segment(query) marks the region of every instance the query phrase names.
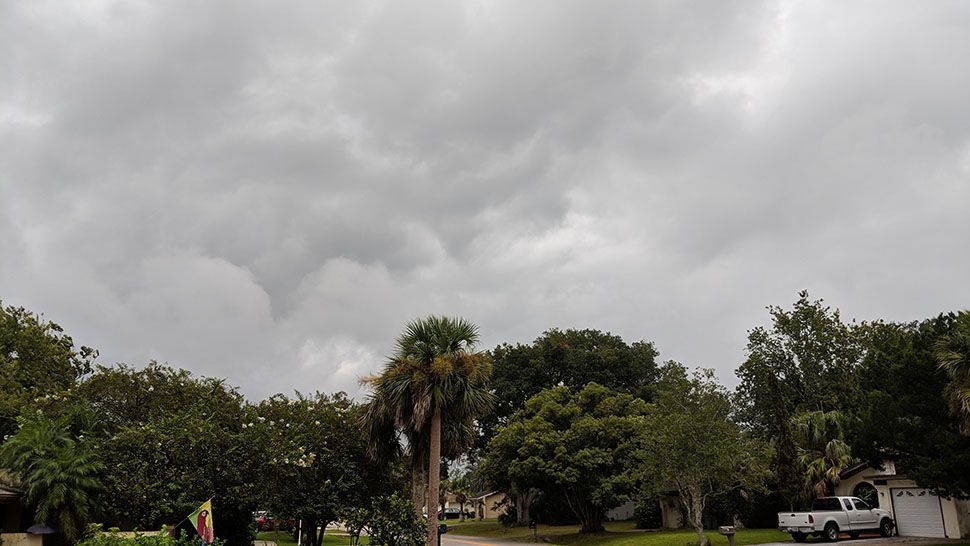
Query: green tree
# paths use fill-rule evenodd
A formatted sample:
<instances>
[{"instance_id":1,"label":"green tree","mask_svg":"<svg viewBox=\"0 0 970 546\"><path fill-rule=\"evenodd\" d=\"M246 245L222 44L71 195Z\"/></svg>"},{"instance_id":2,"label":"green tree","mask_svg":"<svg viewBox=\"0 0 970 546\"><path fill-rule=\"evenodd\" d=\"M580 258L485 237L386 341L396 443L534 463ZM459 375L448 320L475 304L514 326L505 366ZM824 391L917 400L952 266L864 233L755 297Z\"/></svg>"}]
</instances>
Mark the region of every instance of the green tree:
<instances>
[{"instance_id":1,"label":"green tree","mask_svg":"<svg viewBox=\"0 0 970 546\"><path fill-rule=\"evenodd\" d=\"M934 354L940 366L950 377L951 381L947 388L947 396L950 401L951 412L959 419L961 432L966 435L970 435L970 311L964 311L956 315L953 331L937 340L934 347Z\"/></svg>"},{"instance_id":2,"label":"green tree","mask_svg":"<svg viewBox=\"0 0 970 546\"><path fill-rule=\"evenodd\" d=\"M688 377L685 367L675 363L670 363L664 367L657 389L656 408L642 428L639 476L646 493L657 494L674 487L679 493L688 524L697 531L700 546L708 544L702 524L703 512L710 499L738 489L760 489L768 473L766 464L767 454L763 444L748 437L732 416L734 410L730 395L714 378L713 371L705 370Z\"/></svg>"},{"instance_id":3,"label":"green tree","mask_svg":"<svg viewBox=\"0 0 970 546\"><path fill-rule=\"evenodd\" d=\"M74 385L78 379L90 372L97 355L96 351L87 347L76 348L73 341L57 323L49 321L23 308L4 306L0 300L0 436L4 437L14 433L17 427L17 417L37 399L48 396L54 396Z\"/></svg>"},{"instance_id":4,"label":"green tree","mask_svg":"<svg viewBox=\"0 0 970 546\"><path fill-rule=\"evenodd\" d=\"M371 506L369 521L367 525L371 544L375 546L420 546L424 541L424 522L414 514L414 509L408 501L393 494L387 497L377 497Z\"/></svg>"},{"instance_id":5,"label":"green tree","mask_svg":"<svg viewBox=\"0 0 970 546\"><path fill-rule=\"evenodd\" d=\"M360 429L360 408L343 394L305 396L297 393L294 399L278 394L248 409L248 421L243 424L245 442L258 450L263 464L259 475L251 478L260 482L266 507L278 516L294 517L302 520L306 539L313 546L322 544L324 528L344 514L349 507L367 507L371 498L385 492L391 483L388 466L379 467L368 458L366 440Z\"/></svg>"},{"instance_id":6,"label":"green tree","mask_svg":"<svg viewBox=\"0 0 970 546\"><path fill-rule=\"evenodd\" d=\"M581 521L583 534L602 531L605 512L629 499L632 488L628 473L639 430L643 427L648 404L640 399L626 393L618 393L598 384L591 383L577 393L564 386L544 390L526 402L525 407L514 415L507 425L499 429L489 446L480 471L491 476L492 481L507 484L511 482L538 489L549 495L562 495L577 518Z\"/></svg>"},{"instance_id":7,"label":"green tree","mask_svg":"<svg viewBox=\"0 0 970 546\"><path fill-rule=\"evenodd\" d=\"M960 434L960 422L949 410L946 394L952 379L939 365L937 354L939 340L952 335L957 328L957 315L944 314L934 318L910 323L879 322L864 324L861 329L866 352L859 371L860 382L867 390L864 399L853 411L852 444L855 455L878 467L886 460L894 461L896 466L922 486L929 487L946 496L968 496L970 490L970 437Z\"/></svg>"},{"instance_id":8,"label":"green tree","mask_svg":"<svg viewBox=\"0 0 970 546\"><path fill-rule=\"evenodd\" d=\"M474 350L479 338L477 327L464 319L432 316L407 324L397 343L396 351L379 376L372 378L369 382L373 390L372 400L378 400L383 414L389 415L397 428L422 434L428 430L428 479L427 510L428 519L427 538L429 546L437 541L437 501L439 490L443 421L466 423L489 410L493 398L486 388L491 366L485 355Z\"/></svg>"},{"instance_id":9,"label":"green tree","mask_svg":"<svg viewBox=\"0 0 970 546\"><path fill-rule=\"evenodd\" d=\"M189 372L152 363L141 371L127 367L101 368L75 388L66 402L49 405L48 410L82 415L90 425L84 433L85 441L105 464L104 489L98 500L107 524L144 529L157 529L165 524L179 521L212 496L219 523L216 534L230 546L249 546L252 541L252 516L260 490L256 478L264 468L257 447L247 442L242 434L244 418L243 397L219 379L193 377Z\"/></svg>"},{"instance_id":10,"label":"green tree","mask_svg":"<svg viewBox=\"0 0 970 546\"><path fill-rule=\"evenodd\" d=\"M537 338L532 344L502 344L489 351L494 367L491 385L496 396L495 408L481 419L483 448L490 440L495 427L505 424L512 415L523 407L526 401L545 389L564 385L576 392L589 383L594 382L616 391L628 393L649 400L651 389L656 379L658 352L651 342L639 341L628 344L619 336L592 329L550 329Z\"/></svg>"},{"instance_id":11,"label":"green tree","mask_svg":"<svg viewBox=\"0 0 970 546\"><path fill-rule=\"evenodd\" d=\"M854 461L851 454L851 447L845 442L844 425L846 418L841 412L833 410L828 412L817 411L800 413L793 417L792 423L795 433L795 440L798 447L798 461L804 470L806 495L813 498L834 494L842 471L849 467Z\"/></svg>"},{"instance_id":12,"label":"green tree","mask_svg":"<svg viewBox=\"0 0 970 546\"><path fill-rule=\"evenodd\" d=\"M843 322L839 312L828 307L820 300L810 300L808 291L802 291L792 308L768 307L773 322L770 328L758 327L749 332L747 349L748 357L736 372L741 381L737 389L740 419L756 436L773 443L775 450L774 470L778 481L777 487L790 503L799 498L803 490L804 475L798 461L798 448L792 423L795 415L804 412L842 410L854 407L862 396L856 377L855 369L862 355L862 349L854 326Z\"/></svg>"},{"instance_id":13,"label":"green tree","mask_svg":"<svg viewBox=\"0 0 970 546\"><path fill-rule=\"evenodd\" d=\"M0 461L5 469L18 479L24 489L26 503L35 509L35 523L51 526L63 532L70 541L76 540L93 514L96 494L101 488L100 474L104 468L87 447L73 438L65 424L53 421L42 414L37 414L23 421L23 425L0 449Z\"/></svg>"}]
</instances>

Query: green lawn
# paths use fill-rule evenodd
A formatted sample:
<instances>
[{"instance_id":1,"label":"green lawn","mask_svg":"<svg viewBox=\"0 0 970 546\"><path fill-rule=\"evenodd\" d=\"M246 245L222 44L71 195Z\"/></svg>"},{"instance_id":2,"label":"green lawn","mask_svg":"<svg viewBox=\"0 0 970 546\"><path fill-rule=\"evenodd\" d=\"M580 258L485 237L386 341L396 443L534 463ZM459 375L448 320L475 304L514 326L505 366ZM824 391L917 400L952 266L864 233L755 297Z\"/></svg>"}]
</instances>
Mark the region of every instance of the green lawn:
<instances>
[{"instance_id":1,"label":"green lawn","mask_svg":"<svg viewBox=\"0 0 970 546\"><path fill-rule=\"evenodd\" d=\"M296 542L289 533L269 531L258 533L256 539L272 541L276 542L278 546L296 546ZM323 546L349 546L350 540L346 534L336 533L332 531L327 531L324 536ZM365 537L360 538L359 545L366 546L369 544L369 537Z\"/></svg>"},{"instance_id":2,"label":"green lawn","mask_svg":"<svg viewBox=\"0 0 970 546\"><path fill-rule=\"evenodd\" d=\"M683 530L652 532L638 531L634 529L634 523L630 521L605 523L608 532L590 535L580 535L578 525L551 526L539 525L538 532L541 541L572 546L685 546L696 541L696 533L689 530ZM533 531L525 527L515 527L507 529L497 523L487 522L470 522L466 523L449 525L449 534L458 535L516 540L527 543L532 541ZM735 537L735 544L741 546L777 542L791 542L790 536L775 529L756 529L740 531ZM714 531L706 533L713 546L727 546L727 539Z\"/></svg>"}]
</instances>

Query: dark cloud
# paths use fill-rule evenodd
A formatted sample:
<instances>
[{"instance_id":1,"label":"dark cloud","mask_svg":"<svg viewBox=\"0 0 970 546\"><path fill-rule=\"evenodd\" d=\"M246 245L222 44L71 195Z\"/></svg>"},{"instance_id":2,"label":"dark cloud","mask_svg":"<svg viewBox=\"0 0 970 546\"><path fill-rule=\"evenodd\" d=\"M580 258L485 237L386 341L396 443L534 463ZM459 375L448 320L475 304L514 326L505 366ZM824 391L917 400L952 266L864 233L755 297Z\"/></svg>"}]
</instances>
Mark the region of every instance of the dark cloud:
<instances>
[{"instance_id":1,"label":"dark cloud","mask_svg":"<svg viewBox=\"0 0 970 546\"><path fill-rule=\"evenodd\" d=\"M57 318L78 340L101 348L105 361L140 363L153 358L231 380L252 397L288 390L358 390L356 379L378 367L405 320L433 312L463 315L481 324L486 346L505 340L528 341L551 326L595 327L658 343L664 357L716 368L727 383L743 356L746 329L766 321L765 305L789 303L805 287L858 318L912 319L970 306L970 257L962 251L970 226L970 111L966 107L970 11L964 3L820 3L460 2L226 3L95 2L75 7L32 1L0 5L0 191L0 297Z\"/></svg>"}]
</instances>

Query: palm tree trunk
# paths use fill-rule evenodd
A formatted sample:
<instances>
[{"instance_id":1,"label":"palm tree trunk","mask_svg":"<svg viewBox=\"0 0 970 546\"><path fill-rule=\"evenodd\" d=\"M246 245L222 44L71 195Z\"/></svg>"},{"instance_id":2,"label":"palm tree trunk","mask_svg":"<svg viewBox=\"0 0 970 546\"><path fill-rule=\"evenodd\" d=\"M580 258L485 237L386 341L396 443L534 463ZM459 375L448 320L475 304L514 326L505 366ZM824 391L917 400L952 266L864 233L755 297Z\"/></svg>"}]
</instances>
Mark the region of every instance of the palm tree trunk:
<instances>
[{"instance_id":1,"label":"palm tree trunk","mask_svg":"<svg viewBox=\"0 0 970 546\"><path fill-rule=\"evenodd\" d=\"M436 409L431 422L429 458L427 510L428 520L428 546L436 546L437 530L438 523L437 519L440 478L441 429L441 414L440 409Z\"/></svg>"},{"instance_id":2,"label":"palm tree trunk","mask_svg":"<svg viewBox=\"0 0 970 546\"><path fill-rule=\"evenodd\" d=\"M419 458L412 463L412 500L417 518L421 519L423 508L425 505L425 500L424 495L426 490L425 473L425 467L423 458Z\"/></svg>"}]
</instances>

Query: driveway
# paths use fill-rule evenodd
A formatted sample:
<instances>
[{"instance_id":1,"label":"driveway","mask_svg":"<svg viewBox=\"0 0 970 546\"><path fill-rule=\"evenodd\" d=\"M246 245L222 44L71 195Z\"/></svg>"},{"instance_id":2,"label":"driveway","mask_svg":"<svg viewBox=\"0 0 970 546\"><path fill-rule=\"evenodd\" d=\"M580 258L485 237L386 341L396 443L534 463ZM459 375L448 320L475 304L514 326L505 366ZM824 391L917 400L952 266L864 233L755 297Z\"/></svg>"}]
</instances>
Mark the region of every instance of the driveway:
<instances>
[{"instance_id":1,"label":"driveway","mask_svg":"<svg viewBox=\"0 0 970 546\"><path fill-rule=\"evenodd\" d=\"M907 537L893 537L887 538L876 537L872 538L864 538L853 540L840 540L836 543L830 543L818 538L809 539L805 544L834 544L839 545L874 546L904 545L911 546L921 546L943 544L966 544L966 541L937 538ZM762 544L761 546L792 546L794 542L777 542L775 543Z\"/></svg>"}]
</instances>

